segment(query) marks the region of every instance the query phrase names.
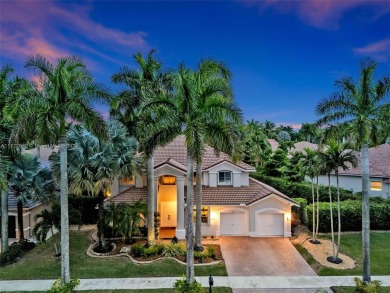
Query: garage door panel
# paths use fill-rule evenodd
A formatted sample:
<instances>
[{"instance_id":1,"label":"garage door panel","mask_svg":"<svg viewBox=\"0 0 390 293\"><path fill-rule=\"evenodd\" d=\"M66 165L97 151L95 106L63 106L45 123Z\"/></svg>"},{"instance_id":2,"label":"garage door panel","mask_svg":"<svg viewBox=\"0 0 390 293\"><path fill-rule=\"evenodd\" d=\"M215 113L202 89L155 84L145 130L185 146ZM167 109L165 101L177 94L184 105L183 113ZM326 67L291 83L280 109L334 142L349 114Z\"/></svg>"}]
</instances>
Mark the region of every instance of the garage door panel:
<instances>
[{"instance_id":1,"label":"garage door panel","mask_svg":"<svg viewBox=\"0 0 390 293\"><path fill-rule=\"evenodd\" d=\"M283 214L271 213L258 213L256 219L256 231L259 236L283 236L284 234L284 218Z\"/></svg>"},{"instance_id":2,"label":"garage door panel","mask_svg":"<svg viewBox=\"0 0 390 293\"><path fill-rule=\"evenodd\" d=\"M244 235L245 233L245 214L243 213L221 213L220 230L221 235Z\"/></svg>"}]
</instances>

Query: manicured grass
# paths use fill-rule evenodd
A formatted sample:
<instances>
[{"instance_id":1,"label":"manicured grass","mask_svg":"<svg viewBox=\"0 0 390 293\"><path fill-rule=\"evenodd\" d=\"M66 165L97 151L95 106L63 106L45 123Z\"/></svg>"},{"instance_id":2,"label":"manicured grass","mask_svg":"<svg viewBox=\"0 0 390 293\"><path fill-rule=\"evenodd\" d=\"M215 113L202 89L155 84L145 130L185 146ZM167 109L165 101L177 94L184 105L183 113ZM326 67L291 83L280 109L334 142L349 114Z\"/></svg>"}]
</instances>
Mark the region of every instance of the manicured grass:
<instances>
[{"instance_id":1,"label":"manicured grass","mask_svg":"<svg viewBox=\"0 0 390 293\"><path fill-rule=\"evenodd\" d=\"M346 270L341 270L325 267L315 261L309 253L302 247L298 245L296 248L316 272L319 276L331 276L354 275L362 275L362 237L360 233L358 234L341 235L341 252L351 257L358 262L357 268ZM390 242L390 232L383 233L373 232L371 234L371 275L390 275L390 246L386 244ZM330 239L330 236L322 236L319 238L325 238Z\"/></svg>"},{"instance_id":2,"label":"manicured grass","mask_svg":"<svg viewBox=\"0 0 390 293\"><path fill-rule=\"evenodd\" d=\"M331 287L332 290L336 293L356 293L356 291L355 287L348 287L342 286L344 287ZM380 287L378 291L378 293L390 293L390 287Z\"/></svg>"},{"instance_id":3,"label":"manicured grass","mask_svg":"<svg viewBox=\"0 0 390 293\"><path fill-rule=\"evenodd\" d=\"M185 266L180 264L173 260L161 260L151 264L134 264L128 259L123 257L111 258L95 258L87 256L85 251L91 242L89 232L70 231L70 264L71 278L108 278L113 277L117 278L134 277L155 277L182 276L185 272ZM54 249L54 243L59 241L59 235L57 235L45 243L39 245L27 254L18 262L0 269L0 280L31 279L57 279L60 275L60 260L53 257ZM227 276L226 268L224 263L210 266L195 267L195 274L198 276L206 276L210 274L214 276Z\"/></svg>"}]
</instances>

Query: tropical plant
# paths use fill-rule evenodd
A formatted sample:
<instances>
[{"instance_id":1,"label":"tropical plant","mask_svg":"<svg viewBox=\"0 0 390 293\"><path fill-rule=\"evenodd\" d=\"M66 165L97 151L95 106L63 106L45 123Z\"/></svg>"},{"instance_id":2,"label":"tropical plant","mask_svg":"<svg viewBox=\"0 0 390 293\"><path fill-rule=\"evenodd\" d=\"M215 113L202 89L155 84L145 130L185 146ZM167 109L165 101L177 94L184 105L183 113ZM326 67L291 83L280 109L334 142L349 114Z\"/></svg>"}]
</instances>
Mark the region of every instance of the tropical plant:
<instances>
[{"instance_id":1,"label":"tropical plant","mask_svg":"<svg viewBox=\"0 0 390 293\"><path fill-rule=\"evenodd\" d=\"M263 166L269 155L271 154L272 150L261 124L257 121L248 121L247 124L242 126L242 130L244 134L244 138L245 148L244 146L245 161L253 165L257 168Z\"/></svg>"},{"instance_id":2,"label":"tropical plant","mask_svg":"<svg viewBox=\"0 0 390 293\"><path fill-rule=\"evenodd\" d=\"M77 57L63 57L58 59L56 64L51 63L41 55L37 55L28 59L25 64L25 68L32 69L41 76L44 81L42 92L34 102L35 107L31 107L29 114L24 115L25 124L35 121L36 135L45 139L44 140L53 142L57 140L60 147L61 174L60 179L61 232L61 277L62 283L68 283L70 279L69 256L69 227L68 204L67 152L66 137L66 118L73 119L81 123L85 123L90 130L100 137L106 137L106 130L104 121L102 117L94 111L91 105L91 101L96 99L109 100L109 95L106 89L101 85L93 82L91 75L87 72L86 67L82 60ZM29 121L29 117L33 119Z\"/></svg>"},{"instance_id":3,"label":"tropical plant","mask_svg":"<svg viewBox=\"0 0 390 293\"><path fill-rule=\"evenodd\" d=\"M318 134L318 130L315 124L307 123L302 123L301 127L298 134L300 135L300 138L308 142L314 143L316 140Z\"/></svg>"},{"instance_id":4,"label":"tropical plant","mask_svg":"<svg viewBox=\"0 0 390 293\"><path fill-rule=\"evenodd\" d=\"M11 170L12 174L9 180L9 187L12 191L15 197L17 204L18 230L19 234L18 237L20 242L24 242L23 213L23 207L29 200L37 202L41 202L48 201L55 191L55 185L51 173L48 169L41 169L37 157L25 154L12 163Z\"/></svg>"},{"instance_id":5,"label":"tropical plant","mask_svg":"<svg viewBox=\"0 0 390 293\"><path fill-rule=\"evenodd\" d=\"M140 143L141 150L145 151L144 153L147 159L147 202L148 212L147 216L148 232L148 241L149 245L155 244L154 224L153 220L156 206L155 201L154 162L154 158L153 154L154 148L161 144L168 142L172 137L170 136L166 137L162 134L160 134L151 148L150 145L145 144L145 138L150 132L154 125L159 123L154 111L143 111L141 106L146 100L150 100L161 94L168 92L172 89L171 82L171 74L168 72L165 73L161 71L162 64L153 57L154 50L151 50L146 60L140 52L133 56L138 66L137 70L133 70L126 66L120 69L118 73L113 74L112 81L117 84L122 84L127 87L118 93L111 103L111 114L118 119L127 127L129 134L137 138Z\"/></svg>"},{"instance_id":6,"label":"tropical plant","mask_svg":"<svg viewBox=\"0 0 390 293\"><path fill-rule=\"evenodd\" d=\"M101 252L107 250L104 234L104 201L115 178L130 178L141 169L141 163L140 158L136 156L137 150L137 144L136 140L128 135L126 127L116 120L111 120L107 122L108 135L109 135L107 142L100 140L83 126L71 126L68 135L68 144L73 146L68 151L68 167L69 189L74 195L90 195L99 197L98 228L98 233L99 243L98 248ZM57 153L51 156L53 173L57 178L61 176L60 162L60 154Z\"/></svg>"},{"instance_id":7,"label":"tropical plant","mask_svg":"<svg viewBox=\"0 0 390 293\"><path fill-rule=\"evenodd\" d=\"M351 148L350 144L346 143L341 143L341 144L334 140L330 140L328 143L328 148L323 154L323 159L327 169L334 172L336 176L337 196L338 227L338 235L337 246L333 241L333 256L330 260L337 263L339 260L338 256L340 251L341 231L341 218L340 203L339 180L339 169L346 170L350 168L350 167L355 168L357 165L357 159L354 152ZM333 222L332 213L332 205L330 205L331 209L331 221ZM328 172L328 178L330 178L330 172ZM333 236L333 230L332 232L332 238ZM332 224L332 230L333 228L333 223Z\"/></svg>"},{"instance_id":8,"label":"tropical plant","mask_svg":"<svg viewBox=\"0 0 390 293\"><path fill-rule=\"evenodd\" d=\"M316 114L322 116L317 122L316 125L326 125L336 122L340 123L334 128L347 128L359 146L361 151L362 177L362 192L363 196L362 213L363 255L363 281L368 283L371 279L370 266L370 244L369 197L369 167L368 146L370 142L370 135L375 127L377 116L383 111L390 112L390 103L386 100L390 89L390 78L386 77L376 82L373 79L373 74L377 65L374 61L369 60L361 63L361 73L359 82L354 81L352 78L346 78L336 81L336 86L340 88L340 92L334 94L330 97L319 102L316 107Z\"/></svg>"},{"instance_id":9,"label":"tropical plant","mask_svg":"<svg viewBox=\"0 0 390 293\"><path fill-rule=\"evenodd\" d=\"M272 122L268 120L266 120L263 124L264 131L266 136L270 139L272 139L276 138L276 127L275 123Z\"/></svg>"},{"instance_id":10,"label":"tropical plant","mask_svg":"<svg viewBox=\"0 0 390 293\"><path fill-rule=\"evenodd\" d=\"M44 209L38 214L33 218L36 223L33 230L33 234L39 242L45 242L47 238L49 232L51 232L51 235L54 235L54 229L60 230L60 206L57 204L53 204L51 210Z\"/></svg>"}]
</instances>

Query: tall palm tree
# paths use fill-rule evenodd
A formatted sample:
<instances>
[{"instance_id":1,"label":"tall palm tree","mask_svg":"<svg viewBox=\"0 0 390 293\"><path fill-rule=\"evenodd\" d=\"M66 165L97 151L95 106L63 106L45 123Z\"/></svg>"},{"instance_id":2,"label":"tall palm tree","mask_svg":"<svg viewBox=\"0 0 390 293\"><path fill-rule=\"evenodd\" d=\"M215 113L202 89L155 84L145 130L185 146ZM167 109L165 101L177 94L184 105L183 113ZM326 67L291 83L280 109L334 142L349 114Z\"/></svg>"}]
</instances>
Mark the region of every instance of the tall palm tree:
<instances>
[{"instance_id":1,"label":"tall palm tree","mask_svg":"<svg viewBox=\"0 0 390 293\"><path fill-rule=\"evenodd\" d=\"M340 203L339 180L339 169L347 170L351 167L355 168L357 165L357 159L352 149L350 144L346 143L339 143L334 140L330 140L328 144L328 148L325 153L330 166L333 165L332 171L334 171L336 176L337 194L338 223L338 236L337 245L333 257L332 261L338 261L338 257L340 249L341 229L341 218Z\"/></svg>"},{"instance_id":2,"label":"tall palm tree","mask_svg":"<svg viewBox=\"0 0 390 293\"><path fill-rule=\"evenodd\" d=\"M275 129L276 131L276 126L274 122L267 120L263 123L263 127L266 135L269 139L273 139L276 138L276 134Z\"/></svg>"},{"instance_id":3,"label":"tall palm tree","mask_svg":"<svg viewBox=\"0 0 390 293\"><path fill-rule=\"evenodd\" d=\"M193 185L194 161L197 165L197 183L196 187L197 197L200 201L196 204L201 207L201 164L207 143L216 148L216 152L223 151L229 153L233 153L235 149L235 138L239 136L238 126L241 122L241 113L231 96L231 91L229 83L229 73L222 65L211 60L203 60L194 73L181 64L175 81L176 91L173 95L164 94L144 104L143 109L153 109L159 122L151 132L152 135L147 138L146 143L150 148L158 141L160 136L173 137L182 133L185 137L187 152L187 206L185 214L186 222L186 243L187 255L186 278L189 283L194 282L194 269L193 208ZM198 206L196 211L201 210Z\"/></svg>"},{"instance_id":4,"label":"tall palm tree","mask_svg":"<svg viewBox=\"0 0 390 293\"><path fill-rule=\"evenodd\" d=\"M103 141L82 126L81 127L71 126L68 135L68 143L73 146L68 150L68 166L69 188L70 192L77 195L88 195L99 196L98 226L99 250L103 252L107 250L104 234L104 201L115 178L124 178L128 179L139 171L141 165L140 158L136 156L138 146L136 140L128 135L126 127L119 122L112 120L107 123L109 136L107 141ZM54 175L58 177L61 175L60 170L60 161L59 154L52 155L52 166Z\"/></svg>"},{"instance_id":5,"label":"tall palm tree","mask_svg":"<svg viewBox=\"0 0 390 293\"><path fill-rule=\"evenodd\" d=\"M171 90L171 80L169 72L162 72L161 68L162 64L153 57L154 49L148 55L146 60L140 52L133 56L138 66L137 70L133 70L126 66L120 69L118 73L113 74L112 81L117 84L124 84L126 88L118 93L111 103L111 114L118 119L127 127L129 134L137 138L147 158L147 197L148 213L147 217L148 231L148 245L155 245L154 223L155 205L154 166L154 158L153 154L154 150L159 144L167 142L165 139L159 140L152 149L144 143L144 138L148 133L155 123L157 123L153 111L141 111L141 104L150 99L158 95ZM139 123L143 123L141 128ZM150 124L146 124L147 120Z\"/></svg>"},{"instance_id":6,"label":"tall palm tree","mask_svg":"<svg viewBox=\"0 0 390 293\"><path fill-rule=\"evenodd\" d=\"M66 136L66 118L70 118L86 125L93 132L102 137L106 137L106 130L104 121L102 117L94 111L91 105L91 101L97 99L106 100L110 97L107 91L102 85L93 82L91 75L87 72L86 67L82 60L77 57L63 57L58 59L56 64L51 63L41 55L37 55L28 59L25 64L26 68L31 69L43 76L45 81L42 93L42 97L36 101L37 107L32 109L38 109L36 113L31 112L24 117L34 117L37 135L51 141L58 139L58 143L60 147L61 168L60 185L61 227L61 283L69 283L70 279L69 256L69 226L68 203L67 153ZM28 122L28 118L24 119Z\"/></svg>"},{"instance_id":7,"label":"tall palm tree","mask_svg":"<svg viewBox=\"0 0 390 293\"><path fill-rule=\"evenodd\" d=\"M260 123L256 121L256 122L251 121L244 125L243 128L245 143L245 155L249 163L254 164L255 168L263 166L264 162L272 151L270 144L268 141L267 137L264 133L263 128Z\"/></svg>"},{"instance_id":8,"label":"tall palm tree","mask_svg":"<svg viewBox=\"0 0 390 293\"><path fill-rule=\"evenodd\" d=\"M12 191L16 199L17 205L18 229L18 237L21 244L24 240L23 215L23 207L27 202L29 200L41 202L49 200L51 195L53 195L55 190L55 185L51 173L48 169L40 169L40 164L37 157L29 155L23 155L12 164L12 175L9 181L9 187Z\"/></svg>"},{"instance_id":9,"label":"tall palm tree","mask_svg":"<svg viewBox=\"0 0 390 293\"><path fill-rule=\"evenodd\" d=\"M317 135L317 128L315 124L308 123L304 123L301 125L301 129L299 130L299 134L301 137L302 138L308 142L313 142L315 139Z\"/></svg>"},{"instance_id":10,"label":"tall palm tree","mask_svg":"<svg viewBox=\"0 0 390 293\"><path fill-rule=\"evenodd\" d=\"M373 78L373 74L377 65L374 61L369 60L361 63L360 81L356 82L351 78L346 78L336 81L336 86L340 87L340 92L335 94L330 97L319 102L316 107L316 114L322 116L317 122L317 125L324 125L336 122L340 123L336 127L342 128L347 127L359 146L361 151L362 175L362 192L363 196L362 211L363 264L363 281L367 282L371 282L370 263L370 233L369 200L369 166L368 147L370 140L371 131L375 126L377 117L381 111L390 111L390 105L387 99L390 88L390 78L386 77L379 81L375 82Z\"/></svg>"}]
</instances>

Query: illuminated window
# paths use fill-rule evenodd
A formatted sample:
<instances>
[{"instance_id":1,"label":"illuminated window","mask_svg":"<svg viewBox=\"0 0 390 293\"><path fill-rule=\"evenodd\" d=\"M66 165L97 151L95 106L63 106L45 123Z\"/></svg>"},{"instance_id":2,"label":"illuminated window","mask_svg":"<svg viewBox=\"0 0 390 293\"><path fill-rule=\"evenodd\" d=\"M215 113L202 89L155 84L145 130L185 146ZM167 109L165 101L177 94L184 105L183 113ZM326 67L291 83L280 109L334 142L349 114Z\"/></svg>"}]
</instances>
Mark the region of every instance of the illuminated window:
<instances>
[{"instance_id":1,"label":"illuminated window","mask_svg":"<svg viewBox=\"0 0 390 293\"><path fill-rule=\"evenodd\" d=\"M176 183L176 177L174 176L169 175L165 175L161 177L160 178L160 184L165 185L175 185Z\"/></svg>"},{"instance_id":2,"label":"illuminated window","mask_svg":"<svg viewBox=\"0 0 390 293\"><path fill-rule=\"evenodd\" d=\"M382 189L382 182L371 182L371 190L376 191L381 191Z\"/></svg>"},{"instance_id":3,"label":"illuminated window","mask_svg":"<svg viewBox=\"0 0 390 293\"><path fill-rule=\"evenodd\" d=\"M228 171L223 171L218 173L218 185L232 185L232 180L231 175L232 173Z\"/></svg>"},{"instance_id":4,"label":"illuminated window","mask_svg":"<svg viewBox=\"0 0 390 293\"><path fill-rule=\"evenodd\" d=\"M201 213L201 223L204 224L209 224L209 207L207 206L202 206ZM194 211L193 215L194 219L194 223L196 223L196 208L194 205Z\"/></svg>"},{"instance_id":5,"label":"illuminated window","mask_svg":"<svg viewBox=\"0 0 390 293\"><path fill-rule=\"evenodd\" d=\"M121 180L120 184L123 185L133 185L135 184L135 180L133 175L131 178L127 178L127 179L125 178L121 179Z\"/></svg>"}]
</instances>

